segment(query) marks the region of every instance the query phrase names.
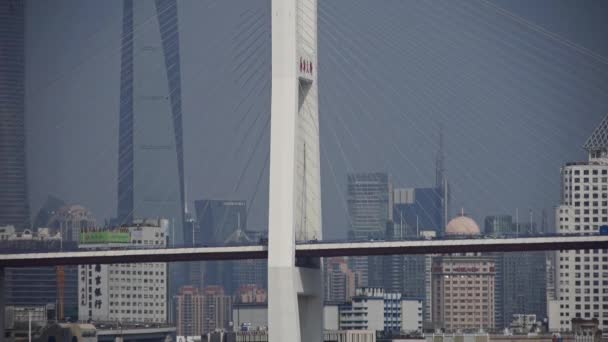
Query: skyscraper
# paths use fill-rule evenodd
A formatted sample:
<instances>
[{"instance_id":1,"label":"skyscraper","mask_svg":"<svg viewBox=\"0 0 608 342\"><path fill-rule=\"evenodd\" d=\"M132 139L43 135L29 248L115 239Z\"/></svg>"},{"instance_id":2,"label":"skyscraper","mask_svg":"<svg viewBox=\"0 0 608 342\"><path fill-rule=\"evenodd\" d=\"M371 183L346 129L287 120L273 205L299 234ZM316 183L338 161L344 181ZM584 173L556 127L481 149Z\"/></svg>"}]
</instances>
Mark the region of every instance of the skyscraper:
<instances>
[{"instance_id":1,"label":"skyscraper","mask_svg":"<svg viewBox=\"0 0 608 342\"><path fill-rule=\"evenodd\" d=\"M546 318L546 269L545 252L535 252L530 251L514 253L489 253L495 258L496 280L495 284L496 304L495 322L498 330L509 326L513 319L513 314L535 314L539 320ZM514 221L511 215L485 216L484 223L484 231L486 236L501 237L515 236L532 232L535 226L534 222L519 223Z\"/></svg>"},{"instance_id":2,"label":"skyscraper","mask_svg":"<svg viewBox=\"0 0 608 342\"><path fill-rule=\"evenodd\" d=\"M184 219L184 196L180 52L176 0L124 0L123 5L119 133L118 180L118 223L129 223L135 218L164 218L170 221L169 245L179 245L184 243L183 223Z\"/></svg>"},{"instance_id":3,"label":"skyscraper","mask_svg":"<svg viewBox=\"0 0 608 342\"><path fill-rule=\"evenodd\" d=\"M19 230L30 228L25 147L25 85L25 54L24 50L25 40L25 0L9 0L0 2L0 134L0 190L0 225L13 225Z\"/></svg>"},{"instance_id":4,"label":"skyscraper","mask_svg":"<svg viewBox=\"0 0 608 342\"><path fill-rule=\"evenodd\" d=\"M394 200L393 219L395 225L395 229L403 234L403 238L411 238L419 236L419 233L424 230L434 231L440 236L445 226L443 222L443 206L442 193L441 189L435 188L400 188L394 190L393 196Z\"/></svg>"},{"instance_id":5,"label":"skyscraper","mask_svg":"<svg viewBox=\"0 0 608 342\"><path fill-rule=\"evenodd\" d=\"M377 173L354 173L348 174L347 194L348 210L351 226L351 235L356 239L378 238L384 236L387 221L392 218L392 185L388 173L375 172Z\"/></svg>"},{"instance_id":6,"label":"skyscraper","mask_svg":"<svg viewBox=\"0 0 608 342\"><path fill-rule=\"evenodd\" d=\"M608 115L603 120L588 139L584 146L588 153L588 162L568 163L561 168L561 203L556 209L556 217L557 233L562 234L575 233L590 234L597 233L600 226L608 224ZM556 251L555 263L555 299L548 302L549 329L563 331L572 330L572 319L577 318L589 319L594 318L599 321L599 329L608 329L608 250L588 250Z\"/></svg>"},{"instance_id":7,"label":"skyscraper","mask_svg":"<svg viewBox=\"0 0 608 342\"><path fill-rule=\"evenodd\" d=\"M180 288L179 293L176 297L176 310L177 318L176 320L177 336L200 336L203 332L203 306L204 297L199 292L198 288L191 286L185 286Z\"/></svg>"},{"instance_id":8,"label":"skyscraper","mask_svg":"<svg viewBox=\"0 0 608 342\"><path fill-rule=\"evenodd\" d=\"M435 182L435 192L439 195L441 212L440 219L440 227L444 228L447 226L450 213L450 190L445 168L445 154L444 147L443 128L441 125L439 135L439 147L436 159Z\"/></svg>"},{"instance_id":9,"label":"skyscraper","mask_svg":"<svg viewBox=\"0 0 608 342\"><path fill-rule=\"evenodd\" d=\"M351 238L358 239L384 238L386 230L387 222L392 218L392 185L388 173L374 172L376 173L352 173L347 175L347 199L349 218L351 226L349 234ZM382 287L383 258L379 256L369 256L367 257L353 257L349 259L351 269L361 275L361 281L360 286L371 286Z\"/></svg>"},{"instance_id":10,"label":"skyscraper","mask_svg":"<svg viewBox=\"0 0 608 342\"><path fill-rule=\"evenodd\" d=\"M216 200L207 199L194 201L196 220L199 226L198 244L215 245L221 245L232 242L243 242L238 240L239 232L244 232L246 229L246 201L222 200ZM205 262L204 285L218 285L223 287L228 294L232 294L237 287L233 282L233 267L235 263L228 261L216 261L212 262Z\"/></svg>"}]
</instances>

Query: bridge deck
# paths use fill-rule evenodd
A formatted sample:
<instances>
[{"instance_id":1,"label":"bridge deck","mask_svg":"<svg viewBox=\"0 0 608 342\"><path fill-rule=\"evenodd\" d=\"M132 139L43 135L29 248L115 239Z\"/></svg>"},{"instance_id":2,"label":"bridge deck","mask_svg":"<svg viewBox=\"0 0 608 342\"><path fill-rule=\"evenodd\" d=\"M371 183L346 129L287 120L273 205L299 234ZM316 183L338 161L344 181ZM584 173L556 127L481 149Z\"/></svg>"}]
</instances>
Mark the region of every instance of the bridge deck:
<instances>
[{"instance_id":1,"label":"bridge deck","mask_svg":"<svg viewBox=\"0 0 608 342\"><path fill-rule=\"evenodd\" d=\"M339 242L327 243L321 242L300 244L296 245L296 256L310 256L317 257L416 254L442 254L472 252L501 252L584 249L608 249L608 236L562 236L515 238L429 240L401 241L347 242ZM267 258L267 246L263 245L247 246L182 248L90 251L44 253L0 254L0 267L24 267L89 264L169 262L215 260L260 259Z\"/></svg>"}]
</instances>

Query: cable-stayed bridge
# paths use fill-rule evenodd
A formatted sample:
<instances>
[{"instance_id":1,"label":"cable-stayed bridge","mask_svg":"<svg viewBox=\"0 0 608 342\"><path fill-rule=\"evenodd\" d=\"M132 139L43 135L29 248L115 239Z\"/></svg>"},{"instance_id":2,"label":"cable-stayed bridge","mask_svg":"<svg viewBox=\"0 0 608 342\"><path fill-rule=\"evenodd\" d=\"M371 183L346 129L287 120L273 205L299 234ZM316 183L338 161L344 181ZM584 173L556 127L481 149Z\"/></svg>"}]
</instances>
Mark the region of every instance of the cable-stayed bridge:
<instances>
[{"instance_id":1,"label":"cable-stayed bridge","mask_svg":"<svg viewBox=\"0 0 608 342\"><path fill-rule=\"evenodd\" d=\"M319 341L321 337L322 307L321 257L380 255L550 250L589 249L608 249L608 237L595 235L510 238L502 239L457 239L405 241L315 242L322 239L319 125L317 76L320 69L317 60L317 20L328 20L317 16L317 0L273 0L271 4L272 28L272 86L270 128L271 136L269 159L270 169L269 204L269 245L186 248L92 251L33 254L6 254L0 256L0 275L4 267L18 267L109 263L171 262L203 260L269 259L269 327L270 341ZM355 91L351 96L361 95L364 100L370 100L358 83L350 78L365 62L354 58L346 63L338 63L345 79ZM339 41L343 36L339 32L331 35L331 41ZM341 61L344 56L340 52L327 58ZM355 101L347 101L349 106L362 105ZM379 75L375 82L391 75ZM355 66L348 71L344 65ZM357 51L362 47L355 41ZM391 103L387 96L381 100ZM263 85L255 88L263 91Z\"/></svg>"},{"instance_id":2,"label":"cable-stayed bridge","mask_svg":"<svg viewBox=\"0 0 608 342\"><path fill-rule=\"evenodd\" d=\"M508 252L586 249L608 249L608 235L585 235L571 236L547 236L512 238L447 239L437 240L370 241L348 242L319 242L297 244L295 250L295 258L302 257L364 256L373 255L472 253L485 252ZM249 245L245 246L201 247L155 249L125 249L39 253L0 254L0 267L29 267L94 264L161 262L205 261L224 260L261 259L268 258L268 247L264 245Z\"/></svg>"}]
</instances>

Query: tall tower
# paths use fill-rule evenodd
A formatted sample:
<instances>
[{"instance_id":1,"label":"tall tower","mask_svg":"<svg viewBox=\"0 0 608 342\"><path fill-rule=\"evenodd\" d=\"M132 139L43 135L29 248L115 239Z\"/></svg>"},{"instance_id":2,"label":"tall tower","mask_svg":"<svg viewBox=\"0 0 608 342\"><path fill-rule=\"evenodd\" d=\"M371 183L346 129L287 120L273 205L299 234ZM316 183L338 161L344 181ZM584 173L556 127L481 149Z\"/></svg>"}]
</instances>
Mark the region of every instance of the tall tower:
<instances>
[{"instance_id":1,"label":"tall tower","mask_svg":"<svg viewBox=\"0 0 608 342\"><path fill-rule=\"evenodd\" d=\"M447 225L449 217L449 206L450 198L449 187L446 174L445 173L445 168L444 161L445 157L444 152L444 148L443 127L441 124L439 134L439 147L436 158L435 183L435 187L441 199L441 207L442 211L441 218L442 216L441 223L444 227L438 227L439 231L442 231Z\"/></svg>"},{"instance_id":2,"label":"tall tower","mask_svg":"<svg viewBox=\"0 0 608 342\"><path fill-rule=\"evenodd\" d=\"M300 260L295 258L295 242L322 238L321 223L320 174L317 83L317 0L271 0L272 48L272 82L269 202L268 311L270 342L289 341L322 341L322 282L319 258Z\"/></svg>"},{"instance_id":3,"label":"tall tower","mask_svg":"<svg viewBox=\"0 0 608 342\"><path fill-rule=\"evenodd\" d=\"M25 55L24 51L25 37L25 1L21 0L0 1L0 123L0 176L0 225L13 225L19 230L30 227L25 148L25 86Z\"/></svg>"},{"instance_id":4,"label":"tall tower","mask_svg":"<svg viewBox=\"0 0 608 342\"><path fill-rule=\"evenodd\" d=\"M135 218L164 218L170 221L170 245L183 244L184 196L180 60L177 9L176 0L124 0L123 6L120 103L118 175L118 218L120 223L129 223Z\"/></svg>"}]
</instances>

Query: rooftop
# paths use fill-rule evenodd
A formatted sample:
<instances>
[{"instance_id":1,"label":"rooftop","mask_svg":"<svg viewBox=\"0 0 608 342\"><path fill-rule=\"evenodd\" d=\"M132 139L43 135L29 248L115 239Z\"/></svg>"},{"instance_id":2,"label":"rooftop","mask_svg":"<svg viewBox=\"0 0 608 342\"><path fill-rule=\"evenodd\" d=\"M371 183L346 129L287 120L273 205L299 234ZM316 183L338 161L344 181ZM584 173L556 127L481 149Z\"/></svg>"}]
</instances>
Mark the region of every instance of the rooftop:
<instances>
[{"instance_id":1,"label":"rooftop","mask_svg":"<svg viewBox=\"0 0 608 342\"><path fill-rule=\"evenodd\" d=\"M607 114L585 143L583 147L589 152L608 149L608 116Z\"/></svg>"}]
</instances>

